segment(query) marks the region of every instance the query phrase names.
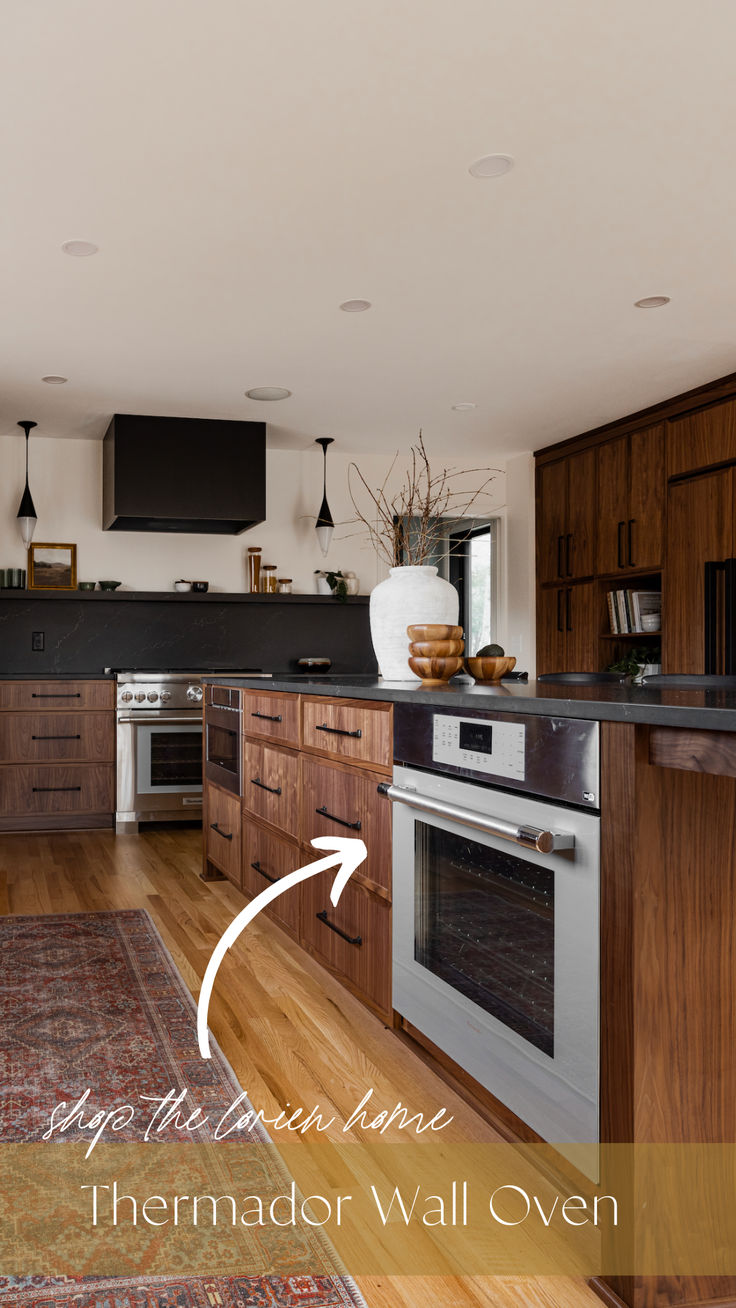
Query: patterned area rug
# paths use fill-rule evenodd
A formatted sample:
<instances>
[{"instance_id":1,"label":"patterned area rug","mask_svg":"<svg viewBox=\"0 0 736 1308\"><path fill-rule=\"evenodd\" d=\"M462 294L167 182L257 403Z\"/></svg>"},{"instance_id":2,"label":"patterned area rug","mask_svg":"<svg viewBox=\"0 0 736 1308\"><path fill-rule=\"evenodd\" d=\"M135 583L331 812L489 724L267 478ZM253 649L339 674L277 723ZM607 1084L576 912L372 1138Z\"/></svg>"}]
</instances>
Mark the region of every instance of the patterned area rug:
<instances>
[{"instance_id":1,"label":"patterned area rug","mask_svg":"<svg viewBox=\"0 0 736 1308\"><path fill-rule=\"evenodd\" d=\"M202 1061L197 1048L195 1004L147 911L132 911L33 917L7 917L0 920L0 1084L2 1088L0 1143L39 1141L55 1106L63 1100L73 1105L89 1086L94 1088L89 1105L136 1102L140 1094L165 1095L172 1088L192 1091L192 1098L215 1123L241 1091L233 1071L213 1041L211 1060ZM0 1278L0 1308L220 1308L365 1308L364 1302L350 1278L317 1276L287 1277L155 1277L140 1281L118 1278ZM136 1124L118 1133L115 1139L133 1141L142 1138ZM67 1131L62 1139L83 1138L84 1132ZM172 1129L169 1140L182 1138Z\"/></svg>"}]
</instances>

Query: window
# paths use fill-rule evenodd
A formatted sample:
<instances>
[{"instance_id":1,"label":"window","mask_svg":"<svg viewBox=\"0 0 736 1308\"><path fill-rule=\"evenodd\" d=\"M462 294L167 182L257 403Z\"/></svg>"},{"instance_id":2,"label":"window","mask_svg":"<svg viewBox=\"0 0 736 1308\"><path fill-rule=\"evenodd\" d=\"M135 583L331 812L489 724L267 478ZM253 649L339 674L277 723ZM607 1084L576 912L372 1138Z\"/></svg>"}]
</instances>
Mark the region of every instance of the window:
<instances>
[{"instance_id":1,"label":"window","mask_svg":"<svg viewBox=\"0 0 736 1308\"><path fill-rule=\"evenodd\" d=\"M496 640L497 566L497 524L494 520L480 526L453 532L449 537L449 578L458 590L460 598L460 619L465 631L466 653L473 655L480 649Z\"/></svg>"}]
</instances>

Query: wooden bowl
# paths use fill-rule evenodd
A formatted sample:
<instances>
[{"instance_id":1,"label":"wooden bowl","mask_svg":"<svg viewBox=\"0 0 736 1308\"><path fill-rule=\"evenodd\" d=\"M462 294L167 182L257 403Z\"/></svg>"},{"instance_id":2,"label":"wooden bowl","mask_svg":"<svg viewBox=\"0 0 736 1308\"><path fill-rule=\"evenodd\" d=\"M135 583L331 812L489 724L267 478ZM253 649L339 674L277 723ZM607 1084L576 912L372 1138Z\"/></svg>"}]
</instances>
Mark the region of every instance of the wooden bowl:
<instances>
[{"instance_id":1,"label":"wooden bowl","mask_svg":"<svg viewBox=\"0 0 736 1308\"><path fill-rule=\"evenodd\" d=\"M461 639L463 634L463 627L439 624L420 624L407 626L407 634L412 642L429 642Z\"/></svg>"},{"instance_id":2,"label":"wooden bowl","mask_svg":"<svg viewBox=\"0 0 736 1308\"><path fill-rule=\"evenodd\" d=\"M409 646L410 654L415 657L423 657L427 658L457 656L462 655L464 650L464 640L444 640L438 641L412 642Z\"/></svg>"},{"instance_id":3,"label":"wooden bowl","mask_svg":"<svg viewBox=\"0 0 736 1308\"><path fill-rule=\"evenodd\" d=\"M498 657L469 657L464 660L465 668L478 684L488 684L497 682L516 666L516 658L512 656L500 656Z\"/></svg>"},{"instance_id":4,"label":"wooden bowl","mask_svg":"<svg viewBox=\"0 0 736 1308\"><path fill-rule=\"evenodd\" d=\"M419 677L424 685L439 686L444 684L454 675L462 669L463 661L460 656L442 658L410 657L408 661L410 669Z\"/></svg>"}]
</instances>

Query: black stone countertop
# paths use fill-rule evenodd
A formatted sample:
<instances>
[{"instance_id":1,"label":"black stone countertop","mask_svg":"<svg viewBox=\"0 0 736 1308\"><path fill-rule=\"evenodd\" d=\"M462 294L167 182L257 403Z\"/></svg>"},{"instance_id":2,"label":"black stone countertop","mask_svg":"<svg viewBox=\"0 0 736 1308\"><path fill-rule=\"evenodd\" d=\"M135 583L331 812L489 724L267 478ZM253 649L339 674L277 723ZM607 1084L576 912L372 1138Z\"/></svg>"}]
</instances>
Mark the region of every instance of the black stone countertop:
<instances>
[{"instance_id":1,"label":"black stone countertop","mask_svg":"<svg viewBox=\"0 0 736 1308\"><path fill-rule=\"evenodd\" d=\"M206 682L258 689L396 702L421 702L442 707L483 709L525 715L535 714L551 716L731 731L736 731L736 692L728 691L643 688L605 684L590 686L571 686L537 682L521 683L502 683L499 687L477 686L468 680L455 679L443 690L425 689L419 683L391 682L370 676L280 676L268 681L222 675L203 678Z\"/></svg>"}]
</instances>

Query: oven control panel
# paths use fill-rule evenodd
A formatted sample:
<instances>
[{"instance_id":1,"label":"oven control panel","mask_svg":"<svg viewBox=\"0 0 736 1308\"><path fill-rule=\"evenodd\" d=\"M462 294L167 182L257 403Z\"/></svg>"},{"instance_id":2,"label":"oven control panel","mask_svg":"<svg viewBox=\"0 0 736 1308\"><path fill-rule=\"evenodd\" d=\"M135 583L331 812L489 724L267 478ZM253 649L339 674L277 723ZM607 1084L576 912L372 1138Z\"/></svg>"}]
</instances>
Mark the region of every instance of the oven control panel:
<instances>
[{"instance_id":1,"label":"oven control panel","mask_svg":"<svg viewBox=\"0 0 736 1308\"><path fill-rule=\"evenodd\" d=\"M525 781L525 750L526 725L496 719L492 721L478 718L434 713L432 761L502 778Z\"/></svg>"}]
</instances>

